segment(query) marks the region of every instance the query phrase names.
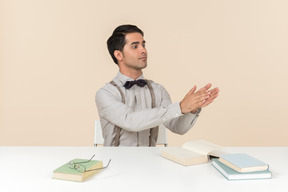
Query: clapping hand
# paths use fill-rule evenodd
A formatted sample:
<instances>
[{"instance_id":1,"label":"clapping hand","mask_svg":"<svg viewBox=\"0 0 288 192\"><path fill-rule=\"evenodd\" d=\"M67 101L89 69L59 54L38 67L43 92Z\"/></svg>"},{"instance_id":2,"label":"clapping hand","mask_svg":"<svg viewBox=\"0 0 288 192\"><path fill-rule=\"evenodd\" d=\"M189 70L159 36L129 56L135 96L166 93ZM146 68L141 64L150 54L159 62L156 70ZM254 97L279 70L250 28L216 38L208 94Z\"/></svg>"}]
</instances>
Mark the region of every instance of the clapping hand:
<instances>
[{"instance_id":1,"label":"clapping hand","mask_svg":"<svg viewBox=\"0 0 288 192\"><path fill-rule=\"evenodd\" d=\"M189 112L196 113L199 108L202 108L207 106L213 102L218 96L219 90L220 92L219 88L210 89L212 85L213 84L209 83L208 84L197 91L196 90L197 87L195 86L189 91L180 103L181 111L184 114Z\"/></svg>"}]
</instances>

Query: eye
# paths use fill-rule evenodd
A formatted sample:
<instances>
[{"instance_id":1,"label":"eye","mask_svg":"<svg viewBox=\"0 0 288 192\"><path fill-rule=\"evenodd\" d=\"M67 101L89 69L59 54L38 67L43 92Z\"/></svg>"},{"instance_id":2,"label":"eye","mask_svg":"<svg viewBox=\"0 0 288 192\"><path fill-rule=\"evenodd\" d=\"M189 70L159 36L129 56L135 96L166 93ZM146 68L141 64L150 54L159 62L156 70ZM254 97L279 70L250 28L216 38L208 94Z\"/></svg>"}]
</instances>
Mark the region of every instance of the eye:
<instances>
[{"instance_id":1,"label":"eye","mask_svg":"<svg viewBox=\"0 0 288 192\"><path fill-rule=\"evenodd\" d=\"M133 45L132 47L133 49L137 49L139 47L137 45Z\"/></svg>"}]
</instances>

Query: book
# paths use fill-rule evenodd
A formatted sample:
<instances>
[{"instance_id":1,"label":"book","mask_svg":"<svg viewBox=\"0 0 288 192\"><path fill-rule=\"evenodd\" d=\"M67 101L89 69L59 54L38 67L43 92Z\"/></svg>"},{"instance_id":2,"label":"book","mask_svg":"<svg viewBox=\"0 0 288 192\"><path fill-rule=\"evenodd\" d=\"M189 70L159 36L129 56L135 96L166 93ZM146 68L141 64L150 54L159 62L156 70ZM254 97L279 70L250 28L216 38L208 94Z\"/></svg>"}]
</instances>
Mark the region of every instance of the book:
<instances>
[{"instance_id":1,"label":"book","mask_svg":"<svg viewBox=\"0 0 288 192\"><path fill-rule=\"evenodd\" d=\"M95 174L99 172L101 169L93 171L89 171L90 170L94 169L103 168L103 162L101 161L96 160L78 159L73 159L73 160L66 163L55 170L53 172L53 178L56 179L66 180L82 182L83 181ZM79 166L80 164L82 168L84 166L86 171L82 172L74 168L72 168L68 165L71 165L70 162L74 162L75 164L79 163ZM83 162L85 163L80 163Z\"/></svg>"},{"instance_id":2,"label":"book","mask_svg":"<svg viewBox=\"0 0 288 192\"><path fill-rule=\"evenodd\" d=\"M240 173L247 172L260 171L267 170L269 169L269 165L247 154L243 153L238 153L234 154L225 154L220 156L219 159L220 162L233 169L238 172L242 172Z\"/></svg>"},{"instance_id":3,"label":"book","mask_svg":"<svg viewBox=\"0 0 288 192\"><path fill-rule=\"evenodd\" d=\"M228 180L242 180L261 179L271 179L272 177L272 172L268 170L252 172L248 172L242 173L238 172L222 163L217 159L213 159L211 164Z\"/></svg>"},{"instance_id":4,"label":"book","mask_svg":"<svg viewBox=\"0 0 288 192\"><path fill-rule=\"evenodd\" d=\"M218 157L223 154L224 154L224 148L218 145L202 140L193 140L195 141L190 141L183 144L182 147L168 147L161 150L161 156L168 159L178 163L182 165L187 166L205 163L209 162L210 158L213 157Z\"/></svg>"}]
</instances>

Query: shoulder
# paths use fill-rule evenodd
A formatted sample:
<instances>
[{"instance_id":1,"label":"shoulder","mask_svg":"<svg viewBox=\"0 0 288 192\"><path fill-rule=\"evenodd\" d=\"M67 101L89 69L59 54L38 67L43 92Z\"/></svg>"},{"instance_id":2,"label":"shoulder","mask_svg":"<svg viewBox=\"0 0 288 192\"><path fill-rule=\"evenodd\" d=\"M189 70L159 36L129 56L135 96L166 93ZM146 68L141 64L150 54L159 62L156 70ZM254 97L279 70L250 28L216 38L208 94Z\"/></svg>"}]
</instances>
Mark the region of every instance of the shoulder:
<instances>
[{"instance_id":1,"label":"shoulder","mask_svg":"<svg viewBox=\"0 0 288 192\"><path fill-rule=\"evenodd\" d=\"M114 86L109 82L110 83L107 83L96 92L96 101L100 99L101 100L103 99L101 98L110 97L119 97L120 95L120 94L116 87Z\"/></svg>"},{"instance_id":2,"label":"shoulder","mask_svg":"<svg viewBox=\"0 0 288 192\"><path fill-rule=\"evenodd\" d=\"M155 87L160 88L164 88L164 86L160 84L155 82L155 81L148 79L145 80L150 82L150 83L153 87L154 88Z\"/></svg>"},{"instance_id":3,"label":"shoulder","mask_svg":"<svg viewBox=\"0 0 288 192\"><path fill-rule=\"evenodd\" d=\"M151 80L149 80L150 82L156 97L156 100L157 98L159 104L164 107L168 106L171 102L171 98L169 93L167 91L164 86Z\"/></svg>"},{"instance_id":4,"label":"shoulder","mask_svg":"<svg viewBox=\"0 0 288 192\"><path fill-rule=\"evenodd\" d=\"M153 81L154 80L147 79L145 80L149 81L153 89L155 89L160 92L162 93L166 93L167 91L164 86L160 84Z\"/></svg>"}]
</instances>

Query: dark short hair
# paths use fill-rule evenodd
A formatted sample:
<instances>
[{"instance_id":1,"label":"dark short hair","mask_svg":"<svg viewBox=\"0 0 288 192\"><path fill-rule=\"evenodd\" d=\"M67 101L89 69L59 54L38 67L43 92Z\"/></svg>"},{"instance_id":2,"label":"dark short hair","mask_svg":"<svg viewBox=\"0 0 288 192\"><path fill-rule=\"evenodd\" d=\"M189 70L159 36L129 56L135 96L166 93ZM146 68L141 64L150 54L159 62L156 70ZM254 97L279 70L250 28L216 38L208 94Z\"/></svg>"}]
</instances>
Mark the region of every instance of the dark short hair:
<instances>
[{"instance_id":1,"label":"dark short hair","mask_svg":"<svg viewBox=\"0 0 288 192\"><path fill-rule=\"evenodd\" d=\"M122 52L124 47L126 43L125 38L127 33L136 33L134 32L140 33L143 37L144 35L144 34L142 30L137 27L138 26L127 24L129 25L123 25L119 26L115 29L110 37L107 41L107 47L110 54L114 62L118 65L118 62L115 56L114 55L114 51L117 50L121 51Z\"/></svg>"}]
</instances>

